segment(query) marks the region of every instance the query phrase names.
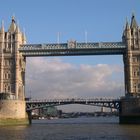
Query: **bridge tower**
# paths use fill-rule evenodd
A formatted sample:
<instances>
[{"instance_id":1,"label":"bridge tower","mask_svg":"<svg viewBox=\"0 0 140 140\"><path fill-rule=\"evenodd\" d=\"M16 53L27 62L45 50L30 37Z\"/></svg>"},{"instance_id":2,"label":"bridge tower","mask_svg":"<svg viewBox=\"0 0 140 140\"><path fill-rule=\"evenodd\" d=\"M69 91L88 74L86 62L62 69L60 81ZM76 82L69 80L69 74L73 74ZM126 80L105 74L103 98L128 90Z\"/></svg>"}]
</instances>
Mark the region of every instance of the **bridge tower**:
<instances>
[{"instance_id":1,"label":"bridge tower","mask_svg":"<svg viewBox=\"0 0 140 140\"><path fill-rule=\"evenodd\" d=\"M3 21L2 23L0 31L0 125L3 124L10 124L13 122L15 125L15 122L20 123L24 123L27 118L25 108L25 98L24 94L25 76L25 65L26 61L24 57L20 54L18 50L21 44L25 44L26 43L26 39L25 34L21 32L19 27L17 23L16 22L14 17L12 17L12 20L9 28L7 32L5 32Z\"/></svg>"},{"instance_id":2,"label":"bridge tower","mask_svg":"<svg viewBox=\"0 0 140 140\"><path fill-rule=\"evenodd\" d=\"M120 123L140 123L140 28L137 23L134 14L132 14L131 22L130 26L127 20L125 28L124 30L122 39L123 41L126 45L127 46L126 51L123 57L124 63L125 82L125 98L121 99L121 103L120 118Z\"/></svg>"},{"instance_id":3,"label":"bridge tower","mask_svg":"<svg viewBox=\"0 0 140 140\"><path fill-rule=\"evenodd\" d=\"M140 96L140 28L137 24L134 14L133 14L131 19L131 23L130 26L127 20L125 28L123 35L123 41L127 46L126 54L125 54L123 59L124 61L125 79L125 88L126 96Z\"/></svg>"}]
</instances>

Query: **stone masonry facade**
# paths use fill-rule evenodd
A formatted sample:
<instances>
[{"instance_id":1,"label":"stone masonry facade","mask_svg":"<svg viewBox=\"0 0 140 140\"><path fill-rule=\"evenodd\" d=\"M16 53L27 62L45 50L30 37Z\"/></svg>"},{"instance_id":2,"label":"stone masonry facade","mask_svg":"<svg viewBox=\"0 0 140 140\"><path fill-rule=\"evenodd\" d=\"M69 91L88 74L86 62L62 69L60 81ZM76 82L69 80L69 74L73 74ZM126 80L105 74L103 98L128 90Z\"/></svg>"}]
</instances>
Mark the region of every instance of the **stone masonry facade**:
<instances>
[{"instance_id":1,"label":"stone masonry facade","mask_svg":"<svg viewBox=\"0 0 140 140\"><path fill-rule=\"evenodd\" d=\"M133 13L131 20L131 22L130 26L127 20L125 28L124 30L122 40L123 38L123 42L125 42L127 46L127 49L125 55L123 56L124 64L125 82L125 88L126 96L140 96L140 28L137 23L135 17Z\"/></svg>"},{"instance_id":2,"label":"stone masonry facade","mask_svg":"<svg viewBox=\"0 0 140 140\"><path fill-rule=\"evenodd\" d=\"M25 67L26 59L20 54L18 50L21 44L25 44L26 43L26 39L25 34L21 32L19 27L17 23L16 22L14 17L12 17L12 20L9 28L7 32L5 32L4 25L3 23L2 23L0 31L0 93L1 95L5 94L9 96L9 98L13 99L24 100L25 96L24 98L25 74Z\"/></svg>"}]
</instances>

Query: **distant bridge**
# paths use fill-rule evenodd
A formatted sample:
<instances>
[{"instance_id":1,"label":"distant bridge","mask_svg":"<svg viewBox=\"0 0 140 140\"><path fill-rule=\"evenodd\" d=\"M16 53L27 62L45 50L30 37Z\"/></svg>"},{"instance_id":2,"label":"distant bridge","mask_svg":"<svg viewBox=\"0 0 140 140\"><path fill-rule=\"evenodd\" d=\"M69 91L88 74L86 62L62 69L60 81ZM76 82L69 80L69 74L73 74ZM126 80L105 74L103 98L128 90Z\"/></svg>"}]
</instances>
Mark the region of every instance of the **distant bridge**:
<instances>
[{"instance_id":1,"label":"distant bridge","mask_svg":"<svg viewBox=\"0 0 140 140\"><path fill-rule=\"evenodd\" d=\"M77 99L71 98L73 99L60 99L44 100L32 100L26 101L26 109L27 111L31 111L36 109L45 108L53 106L67 105L70 104L80 104L84 105L97 106L102 107L113 108L119 110L120 108L120 99L113 99L103 98L87 99Z\"/></svg>"}]
</instances>

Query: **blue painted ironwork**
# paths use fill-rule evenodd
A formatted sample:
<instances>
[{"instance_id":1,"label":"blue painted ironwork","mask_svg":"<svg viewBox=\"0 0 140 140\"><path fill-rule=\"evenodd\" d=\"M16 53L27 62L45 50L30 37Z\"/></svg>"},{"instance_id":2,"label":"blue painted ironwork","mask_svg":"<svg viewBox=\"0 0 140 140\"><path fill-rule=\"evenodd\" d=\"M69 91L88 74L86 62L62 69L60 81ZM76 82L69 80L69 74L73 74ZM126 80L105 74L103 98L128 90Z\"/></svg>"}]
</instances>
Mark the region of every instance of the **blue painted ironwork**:
<instances>
[{"instance_id":1,"label":"blue painted ironwork","mask_svg":"<svg viewBox=\"0 0 140 140\"><path fill-rule=\"evenodd\" d=\"M115 54L117 55L124 54L126 49L126 45L122 42L107 42L89 43L78 43L75 41L68 41L67 43L55 44L25 44L20 46L19 50L22 54L22 55L26 57L41 56L63 56L80 55L110 55Z\"/></svg>"},{"instance_id":2,"label":"blue painted ironwork","mask_svg":"<svg viewBox=\"0 0 140 140\"><path fill-rule=\"evenodd\" d=\"M26 101L26 110L29 111L41 108L44 108L52 106L58 106L62 105L75 104L81 104L86 105L97 106L102 107L113 108L119 110L120 108L120 99L116 99L100 98L99 99L97 98L93 99L61 99L45 100L32 100Z\"/></svg>"}]
</instances>

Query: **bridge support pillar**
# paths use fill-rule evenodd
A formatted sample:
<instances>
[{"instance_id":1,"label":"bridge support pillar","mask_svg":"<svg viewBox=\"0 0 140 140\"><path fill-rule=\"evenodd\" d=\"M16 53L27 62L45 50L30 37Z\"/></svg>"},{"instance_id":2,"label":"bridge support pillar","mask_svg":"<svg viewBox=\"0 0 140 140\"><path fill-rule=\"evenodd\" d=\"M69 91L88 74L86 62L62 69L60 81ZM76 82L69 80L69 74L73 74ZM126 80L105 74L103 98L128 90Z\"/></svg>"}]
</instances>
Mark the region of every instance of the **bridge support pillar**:
<instances>
[{"instance_id":1,"label":"bridge support pillar","mask_svg":"<svg viewBox=\"0 0 140 140\"><path fill-rule=\"evenodd\" d=\"M29 124L32 124L32 111L29 111L27 112L28 116Z\"/></svg>"},{"instance_id":2,"label":"bridge support pillar","mask_svg":"<svg viewBox=\"0 0 140 140\"><path fill-rule=\"evenodd\" d=\"M120 110L120 114L119 118L120 124L140 124L140 98L136 98L132 97L133 98L129 97L130 98L124 97L126 98L121 99Z\"/></svg>"},{"instance_id":3,"label":"bridge support pillar","mask_svg":"<svg viewBox=\"0 0 140 140\"><path fill-rule=\"evenodd\" d=\"M29 124L29 121L28 116L25 109L26 106L25 101L21 100L0 100L0 125L18 125Z\"/></svg>"}]
</instances>

